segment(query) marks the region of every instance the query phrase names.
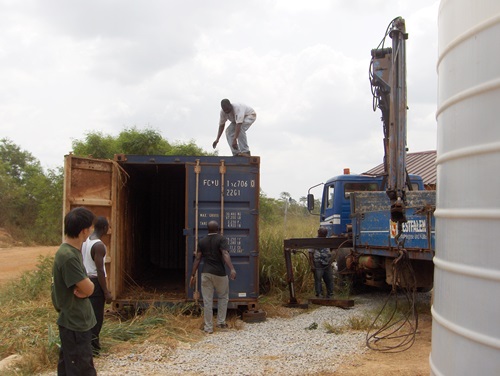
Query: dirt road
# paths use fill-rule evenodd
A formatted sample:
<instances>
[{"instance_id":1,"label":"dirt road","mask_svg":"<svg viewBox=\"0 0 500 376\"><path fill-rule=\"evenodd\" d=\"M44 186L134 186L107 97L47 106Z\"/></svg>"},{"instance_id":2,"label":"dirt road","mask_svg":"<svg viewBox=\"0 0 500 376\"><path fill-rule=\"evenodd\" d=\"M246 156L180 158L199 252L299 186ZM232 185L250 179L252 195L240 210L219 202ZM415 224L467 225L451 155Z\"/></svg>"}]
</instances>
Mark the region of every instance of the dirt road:
<instances>
[{"instance_id":1,"label":"dirt road","mask_svg":"<svg viewBox=\"0 0 500 376\"><path fill-rule=\"evenodd\" d=\"M38 262L38 257L41 256L54 255L58 248L58 246L40 246L38 247L18 247L0 248L0 284L3 284L9 280L18 277L25 271L34 269Z\"/></svg>"}]
</instances>

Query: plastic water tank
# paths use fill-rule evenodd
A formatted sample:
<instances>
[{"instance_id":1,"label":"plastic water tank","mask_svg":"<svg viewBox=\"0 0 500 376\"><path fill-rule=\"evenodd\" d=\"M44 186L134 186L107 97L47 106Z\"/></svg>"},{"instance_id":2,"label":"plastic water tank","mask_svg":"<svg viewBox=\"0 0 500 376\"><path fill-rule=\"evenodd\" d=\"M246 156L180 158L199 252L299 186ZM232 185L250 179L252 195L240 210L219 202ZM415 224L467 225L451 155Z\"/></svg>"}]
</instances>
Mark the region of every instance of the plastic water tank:
<instances>
[{"instance_id":1,"label":"plastic water tank","mask_svg":"<svg viewBox=\"0 0 500 376\"><path fill-rule=\"evenodd\" d=\"M437 111L438 131L436 236L432 343L430 366L432 375L500 375L500 0L443 0L440 5L438 23L439 36L438 73L438 107Z\"/></svg>"}]
</instances>

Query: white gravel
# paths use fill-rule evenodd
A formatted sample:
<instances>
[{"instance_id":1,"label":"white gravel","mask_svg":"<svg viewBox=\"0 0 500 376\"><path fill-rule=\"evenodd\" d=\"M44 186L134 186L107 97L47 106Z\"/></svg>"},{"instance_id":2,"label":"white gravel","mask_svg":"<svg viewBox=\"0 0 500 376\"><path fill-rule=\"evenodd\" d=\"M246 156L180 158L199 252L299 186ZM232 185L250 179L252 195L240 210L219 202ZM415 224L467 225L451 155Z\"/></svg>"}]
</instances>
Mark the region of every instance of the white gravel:
<instances>
[{"instance_id":1,"label":"white gravel","mask_svg":"<svg viewBox=\"0 0 500 376\"><path fill-rule=\"evenodd\" d=\"M348 332L338 335L326 332L325 322L334 327L341 327L348 324L350 316L361 316L372 312L386 299L386 295L376 293L365 296L356 296L354 308L346 310L340 308L323 306L311 311L300 313L291 318L268 318L265 322L242 324L242 329L231 329L204 336L198 343L180 343L176 349L172 350L166 346L146 342L134 348L133 352L128 354L111 354L96 359L96 366L99 376L126 375L253 375L313 375L319 373L333 373L343 361L367 350L365 343L366 332ZM430 293L417 294L417 301L430 301ZM317 329L309 329L313 324L317 324ZM43 374L53 376L55 372ZM302 312L294 308L293 312Z\"/></svg>"},{"instance_id":2,"label":"white gravel","mask_svg":"<svg viewBox=\"0 0 500 376\"><path fill-rule=\"evenodd\" d=\"M324 323L330 324L333 328L348 325L350 317L356 316L361 317L367 313L373 314L386 298L386 294L376 293L355 297L355 307L345 310L340 308L323 306L311 311L292 310L296 315L290 318L270 318L260 323L241 323L241 328L217 331L213 334L204 336L199 342L191 343L180 342L174 351L167 346L147 342L133 347L133 352L126 354L111 354L97 358L95 362L99 376L124 375L256 375L314 375L320 373L333 373L341 363L357 354L367 351L365 343L366 332L349 331L343 334L328 333ZM417 300L430 301L430 294L417 294ZM54 376L56 372L49 372L43 376ZM316 329L310 329L314 324L318 324Z\"/></svg>"},{"instance_id":3,"label":"white gravel","mask_svg":"<svg viewBox=\"0 0 500 376\"><path fill-rule=\"evenodd\" d=\"M96 365L99 375L252 375L306 375L321 372L333 372L344 359L364 351L365 332L354 332L337 335L328 332L323 324L328 323L335 327L347 324L350 316L363 314L372 303L357 301L355 307L348 310L324 306L310 312L299 314L292 318L269 318L261 323L246 323L241 330L232 329L216 332L193 344L183 344L172 352L158 345L146 344L137 352L123 356L111 355L97 360ZM307 329L314 323L318 324L316 329Z\"/></svg>"}]
</instances>

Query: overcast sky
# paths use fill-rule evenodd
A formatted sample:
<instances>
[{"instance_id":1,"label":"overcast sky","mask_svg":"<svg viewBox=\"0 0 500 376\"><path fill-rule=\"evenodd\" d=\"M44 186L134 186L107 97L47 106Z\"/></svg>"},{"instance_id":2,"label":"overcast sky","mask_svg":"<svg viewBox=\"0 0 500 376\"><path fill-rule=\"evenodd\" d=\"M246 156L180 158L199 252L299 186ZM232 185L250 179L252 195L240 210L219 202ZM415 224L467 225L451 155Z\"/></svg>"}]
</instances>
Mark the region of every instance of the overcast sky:
<instances>
[{"instance_id":1,"label":"overcast sky","mask_svg":"<svg viewBox=\"0 0 500 376\"><path fill-rule=\"evenodd\" d=\"M84 139L86 131L99 131L116 136L122 129L132 127L157 129L169 142L193 140L208 152L217 133L221 98L226 98L254 107L258 116L248 133L251 153L261 157L261 187L268 197L277 198L284 190L297 200L306 195L308 188L342 172L346 166L354 173L361 173L381 163L383 155L381 112L373 112L368 73L371 49L378 46L390 21L397 16L405 17L407 29L408 143L410 153L436 149L437 31L438 0L287 0L155 1L97 0L76 1L58 0L0 0L0 137L6 137L38 158L45 169L63 166L63 156L71 150L72 139ZM221 157L232 153L223 137L217 149Z\"/></svg>"}]
</instances>

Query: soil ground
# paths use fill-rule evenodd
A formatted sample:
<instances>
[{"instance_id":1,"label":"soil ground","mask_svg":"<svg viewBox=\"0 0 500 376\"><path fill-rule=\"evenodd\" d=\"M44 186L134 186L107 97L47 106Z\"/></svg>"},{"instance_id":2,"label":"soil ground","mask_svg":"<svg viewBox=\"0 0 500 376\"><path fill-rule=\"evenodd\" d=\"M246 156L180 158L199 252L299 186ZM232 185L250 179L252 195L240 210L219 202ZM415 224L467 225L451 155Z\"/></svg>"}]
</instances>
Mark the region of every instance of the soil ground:
<instances>
[{"instance_id":1,"label":"soil ground","mask_svg":"<svg viewBox=\"0 0 500 376\"><path fill-rule=\"evenodd\" d=\"M421 376L430 374L429 357L431 350L431 315L420 315L419 316L419 327L415 342L409 350L397 353L383 353L371 350L367 350L364 354L354 357L345 362L333 375L342 376ZM0 248L0 284L19 276L25 271L34 269L38 262L38 256L54 255L59 246L44 246L42 247L14 247Z\"/></svg>"},{"instance_id":2,"label":"soil ground","mask_svg":"<svg viewBox=\"0 0 500 376\"><path fill-rule=\"evenodd\" d=\"M383 353L376 351L368 350L363 354L350 359L341 366L334 374L341 376L425 376L430 374L429 356L431 351L431 332L432 320L430 314L419 314L419 325L415 342L411 348L405 351L397 353Z\"/></svg>"},{"instance_id":3,"label":"soil ground","mask_svg":"<svg viewBox=\"0 0 500 376\"><path fill-rule=\"evenodd\" d=\"M23 272L34 269L37 265L39 256L45 256L54 255L59 247L57 246L39 246L37 247L14 247L0 248L0 285L3 284L9 280L20 276Z\"/></svg>"}]
</instances>

